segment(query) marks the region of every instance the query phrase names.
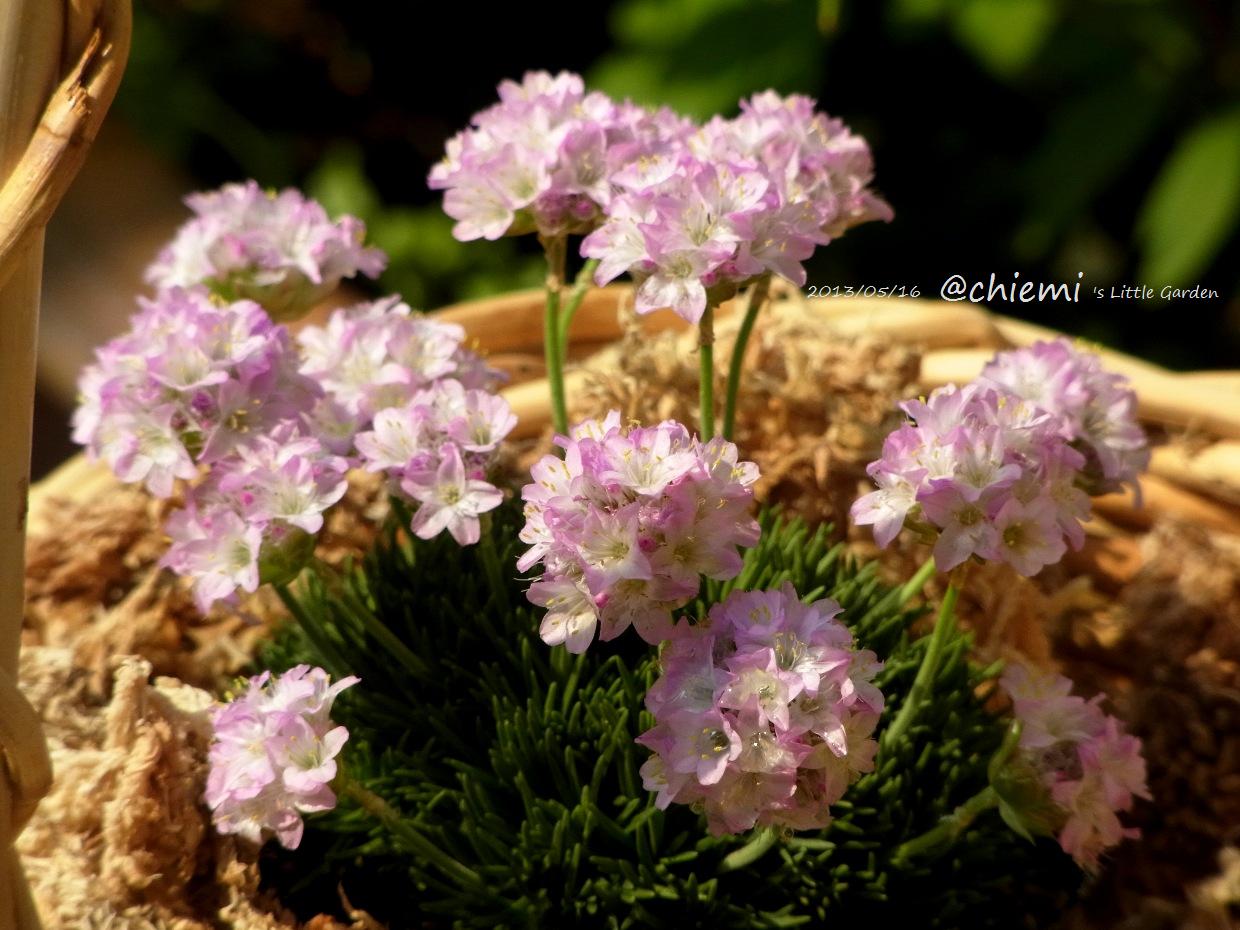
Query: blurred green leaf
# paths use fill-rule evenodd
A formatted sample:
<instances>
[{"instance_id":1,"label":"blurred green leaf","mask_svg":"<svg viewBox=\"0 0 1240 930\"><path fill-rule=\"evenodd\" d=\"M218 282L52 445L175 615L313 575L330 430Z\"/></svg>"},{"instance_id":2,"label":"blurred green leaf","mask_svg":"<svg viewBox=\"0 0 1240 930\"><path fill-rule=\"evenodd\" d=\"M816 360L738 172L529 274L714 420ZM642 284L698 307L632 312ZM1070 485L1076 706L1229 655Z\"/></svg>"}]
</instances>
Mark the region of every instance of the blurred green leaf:
<instances>
[{"instance_id":1,"label":"blurred green leaf","mask_svg":"<svg viewBox=\"0 0 1240 930\"><path fill-rule=\"evenodd\" d=\"M1185 8L1174 4L1151 2L1120 13L1124 18L1124 29L1137 51L1140 66L1158 68L1167 76L1200 65L1210 54L1208 43L1202 42L1199 18L1185 14Z\"/></svg>"},{"instance_id":2,"label":"blurred green leaf","mask_svg":"<svg viewBox=\"0 0 1240 930\"><path fill-rule=\"evenodd\" d=\"M455 239L451 233L453 222L437 204L426 207L390 209L377 216L373 225L373 236L396 262L412 261L424 268L435 269L442 275L455 275L467 270L469 265L466 253L467 245Z\"/></svg>"},{"instance_id":3,"label":"blurred green leaf","mask_svg":"<svg viewBox=\"0 0 1240 930\"><path fill-rule=\"evenodd\" d=\"M306 185L307 192L324 206L329 215L353 214L368 222L373 220L379 209L379 197L365 175L361 153L356 145L336 145L326 153L323 159L307 178Z\"/></svg>"},{"instance_id":4,"label":"blurred green leaf","mask_svg":"<svg viewBox=\"0 0 1240 930\"><path fill-rule=\"evenodd\" d=\"M1162 168L1144 203L1135 231L1141 246L1140 280L1155 286L1185 284L1206 269L1240 219L1240 106L1212 117L1195 126L1182 138Z\"/></svg>"},{"instance_id":5,"label":"blurred green leaf","mask_svg":"<svg viewBox=\"0 0 1240 930\"><path fill-rule=\"evenodd\" d=\"M888 9L891 22L898 25L917 24L941 18L945 14L947 0L895 0Z\"/></svg>"},{"instance_id":6,"label":"blurred green leaf","mask_svg":"<svg viewBox=\"0 0 1240 930\"><path fill-rule=\"evenodd\" d=\"M842 4L842 0L818 0L817 26L819 32L825 36L833 33L839 26Z\"/></svg>"},{"instance_id":7,"label":"blurred green leaf","mask_svg":"<svg viewBox=\"0 0 1240 930\"><path fill-rule=\"evenodd\" d=\"M1071 97L1053 114L1043 141L1032 156L1026 170L1027 218L1016 238L1016 251L1026 258L1042 258L1058 236L1077 218L1088 213L1089 205L1137 155L1159 123L1164 110L1165 88L1135 72L1130 72L1085 91L1081 96Z\"/></svg>"},{"instance_id":8,"label":"blurred green leaf","mask_svg":"<svg viewBox=\"0 0 1240 930\"><path fill-rule=\"evenodd\" d=\"M676 46L692 40L695 34L713 19L730 10L744 8L749 0L631 0L617 5L612 18L612 34L621 43L642 46L647 48Z\"/></svg>"},{"instance_id":9,"label":"blurred green leaf","mask_svg":"<svg viewBox=\"0 0 1240 930\"><path fill-rule=\"evenodd\" d=\"M1025 69L1042 47L1056 23L1058 12L1051 0L966 0L957 11L953 25L958 41L972 52L983 65L1000 77L1012 77Z\"/></svg>"},{"instance_id":10,"label":"blurred green leaf","mask_svg":"<svg viewBox=\"0 0 1240 930\"><path fill-rule=\"evenodd\" d=\"M764 0L758 2L691 0L627 0L618 5L612 21L619 48L599 60L589 74L588 84L617 97L628 97L645 104L666 105L701 120L717 113L734 113L739 99L769 87L785 92L810 90L818 85L822 71L823 39L817 30L818 0Z\"/></svg>"},{"instance_id":11,"label":"blurred green leaf","mask_svg":"<svg viewBox=\"0 0 1240 930\"><path fill-rule=\"evenodd\" d=\"M379 281L382 290L400 294L409 305L422 308L448 300L464 299L541 283L542 262L536 257L518 255L515 241L461 243L451 235L453 222L437 203L421 207L405 206L385 207L367 175L361 151L356 145L344 144L333 147L307 179L306 189L331 215L350 214L360 217L368 226L368 240L388 254L390 263Z\"/></svg>"},{"instance_id":12,"label":"blurred green leaf","mask_svg":"<svg viewBox=\"0 0 1240 930\"><path fill-rule=\"evenodd\" d=\"M524 258L519 262L515 260L502 268L477 272L466 280L459 296L460 300L480 299L513 290L539 287L545 281L545 266L541 258L529 256Z\"/></svg>"}]
</instances>

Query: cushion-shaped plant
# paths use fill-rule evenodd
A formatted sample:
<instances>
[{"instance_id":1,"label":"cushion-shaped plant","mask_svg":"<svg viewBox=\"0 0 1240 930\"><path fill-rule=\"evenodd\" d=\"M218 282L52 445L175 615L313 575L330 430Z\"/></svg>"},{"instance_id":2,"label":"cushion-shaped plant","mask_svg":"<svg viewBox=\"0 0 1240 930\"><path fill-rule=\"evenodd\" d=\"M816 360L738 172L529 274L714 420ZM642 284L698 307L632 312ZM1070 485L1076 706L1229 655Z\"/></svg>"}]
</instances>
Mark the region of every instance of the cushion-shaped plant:
<instances>
[{"instance_id":1,"label":"cushion-shaped plant","mask_svg":"<svg viewBox=\"0 0 1240 930\"><path fill-rule=\"evenodd\" d=\"M525 582L513 576L498 590L486 580L483 549L460 547L442 537L423 542L395 530L340 581L311 576L286 602L297 617L262 654L263 667L279 670L305 661L363 681L340 696L333 715L350 729L347 778L375 794L462 869L454 871L347 799L335 811L310 820L300 849L270 854L265 871L287 903L307 911L339 909L339 893L393 927L814 927L854 917L924 926L1038 926L1073 897L1083 875L1052 840L1024 841L990 810L939 856L892 862L900 843L924 833L987 785L987 764L1002 742L1005 725L984 707L995 673L969 664L967 637L953 633L937 673L933 701L894 744L882 743L874 772L861 778L832 809L834 821L813 833L711 836L701 814L685 804L658 811L637 770L649 755L634 739L653 723L643 697L657 674L656 658L633 637L578 656L540 642L537 613L522 596ZM895 592L829 542L828 532L766 512L761 540L734 581L708 584L684 613L699 617L731 589L767 589L790 580L807 601L829 595L844 608L841 619L885 664L876 681L889 701L879 734L910 689L928 640L907 633L916 612L899 607ZM512 565L518 512L507 506L495 513L500 565Z\"/></svg>"}]
</instances>

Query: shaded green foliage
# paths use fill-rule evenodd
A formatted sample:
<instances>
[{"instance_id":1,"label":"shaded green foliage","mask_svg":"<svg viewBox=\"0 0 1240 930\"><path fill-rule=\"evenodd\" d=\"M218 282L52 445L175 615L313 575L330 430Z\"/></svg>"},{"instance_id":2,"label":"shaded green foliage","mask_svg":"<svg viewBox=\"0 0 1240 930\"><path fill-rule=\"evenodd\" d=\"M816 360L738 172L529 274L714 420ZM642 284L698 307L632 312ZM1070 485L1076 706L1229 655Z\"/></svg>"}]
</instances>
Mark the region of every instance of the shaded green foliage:
<instances>
[{"instance_id":1,"label":"shaded green foliage","mask_svg":"<svg viewBox=\"0 0 1240 930\"><path fill-rule=\"evenodd\" d=\"M1207 267L1240 221L1240 107L1233 107L1204 120L1183 136L1161 170L1144 206L1138 230L1145 250L1141 271L1144 280L1167 281L1174 284L1189 283Z\"/></svg>"},{"instance_id":2,"label":"shaded green foliage","mask_svg":"<svg viewBox=\"0 0 1240 930\"><path fill-rule=\"evenodd\" d=\"M361 151L355 144L337 143L326 154L305 180L305 189L333 215L351 213L365 218L369 240L384 250L390 261L382 281L385 290L401 294L407 303L416 308L427 308L443 301L443 282L454 282L453 299L462 300L480 298L516 288L541 286L546 276L543 255L521 250L518 240L460 242L451 235L453 222L437 203L424 206L397 206L383 203L373 182L367 177Z\"/></svg>"},{"instance_id":3,"label":"shaded green foliage","mask_svg":"<svg viewBox=\"0 0 1240 930\"><path fill-rule=\"evenodd\" d=\"M702 121L717 113L732 114L738 99L769 86L784 88L810 88L819 86L823 70L822 38L815 29L815 0L780 0L754 3L749 0L632 0L616 4L610 18L614 49L601 56L590 71L590 83L619 98L628 97L649 105L666 105ZM755 74L761 75L761 86L755 85Z\"/></svg>"},{"instance_id":4,"label":"shaded green foliage","mask_svg":"<svg viewBox=\"0 0 1240 930\"><path fill-rule=\"evenodd\" d=\"M537 613L525 603L519 578L490 591L475 546L463 550L446 537L412 544L400 533L381 544L341 582L311 578L289 603L299 617L265 650L262 663L277 670L304 660L363 680L339 698L336 715L352 732L345 756L350 775L386 799L427 837L485 878L485 890L458 887L349 803L311 820L300 851L273 853L264 871L286 900L307 911L337 907L336 889L395 927L814 927L856 916L921 926L1034 926L1070 898L1080 875L1054 843L1027 844L992 815L984 818L943 859L896 869L887 860L899 842L922 832L986 783L986 763L1002 739L1002 729L974 695L986 676L966 663L967 639L955 637L939 674L935 700L900 745L883 748L876 772L850 788L830 829L784 841L742 871L720 874L720 865L747 837L710 837L699 814L680 804L660 813L636 772L647 753L632 740L652 723L642 699L656 672L652 652L632 634L576 657L540 643ZM761 544L749 553L743 574L731 584L710 584L689 612L699 614L734 585L764 589L790 579L805 596L837 598L858 640L887 660L878 681L894 711L915 674L925 643L906 634L913 613L895 607L893 593L818 532L766 513ZM519 512L512 506L496 515L501 565L513 565Z\"/></svg>"},{"instance_id":5,"label":"shaded green foliage","mask_svg":"<svg viewBox=\"0 0 1240 930\"><path fill-rule=\"evenodd\" d=\"M1231 366L1240 347L1240 331L1226 305L1240 294L1240 205L1235 107L1240 91L1240 5L1220 0L895 0L879 4L830 0L626 0L545 7L535 17L520 5L404 7L379 0L284 0L276 5L224 0L137 0L134 50L116 110L208 185L250 174L266 185L296 183L365 219L393 262L378 288L401 291L414 306L429 307L536 282L540 265L533 240L457 244L425 178L448 136L494 99L495 82L531 68L576 69L595 87L703 115L734 112L738 98L763 89L808 93L867 137L875 150L878 188L896 208L896 222L859 228L816 255L808 267L810 285L915 285L931 296L950 274L1045 281L1084 280L1082 302L999 308L1177 367ZM1199 282L1220 292L1218 300L1132 303L1093 298L1091 288L1134 282L1157 289ZM450 59L418 53L425 45L450 51ZM1173 306L1176 326L1155 311Z\"/></svg>"}]
</instances>

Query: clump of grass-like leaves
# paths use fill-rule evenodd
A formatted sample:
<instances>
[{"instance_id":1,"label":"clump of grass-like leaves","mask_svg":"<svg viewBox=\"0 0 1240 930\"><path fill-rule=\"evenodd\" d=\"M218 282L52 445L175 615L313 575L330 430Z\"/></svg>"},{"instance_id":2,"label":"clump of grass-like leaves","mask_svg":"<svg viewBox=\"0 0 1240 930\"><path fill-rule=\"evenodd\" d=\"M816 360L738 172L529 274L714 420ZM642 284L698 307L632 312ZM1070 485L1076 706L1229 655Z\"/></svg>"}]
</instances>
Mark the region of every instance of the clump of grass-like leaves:
<instances>
[{"instance_id":1,"label":"clump of grass-like leaves","mask_svg":"<svg viewBox=\"0 0 1240 930\"><path fill-rule=\"evenodd\" d=\"M1003 738L1003 726L982 705L987 673L968 664L966 637L954 633L938 674L935 698L896 745L883 745L874 771L849 789L828 829L782 841L743 868L728 870L724 863L749 837L711 837L701 816L681 804L659 812L636 771L647 754L633 739L652 724L642 699L655 674L654 652L630 635L576 657L539 641L537 612L526 603L520 578L506 577L501 590L488 583L478 547L461 548L445 536L425 543L392 530L361 564L336 581L312 577L287 601L296 618L262 654L263 665L278 670L303 661L363 679L338 700L335 718L351 730L343 761L350 777L382 797L424 835L482 879L475 885L452 879L346 799L332 813L310 819L299 851L273 853L264 872L289 905L306 910L339 908L338 887L353 903L396 928L658 927L761 928L839 925L850 917L879 922L873 926L965 927L1039 926L1073 896L1081 875L1053 842L1019 840L992 811L940 858L894 866L889 859L901 842L923 832L986 784L986 763ZM887 698L886 723L911 685L925 644L907 634L914 613L898 606L893 592L829 543L828 532L766 512L761 543L748 553L743 574L728 584L709 583L687 612L698 616L731 588L769 588L790 580L805 598L835 597L859 643L886 661L877 681ZM494 532L501 566L515 564L518 509L497 511Z\"/></svg>"}]
</instances>

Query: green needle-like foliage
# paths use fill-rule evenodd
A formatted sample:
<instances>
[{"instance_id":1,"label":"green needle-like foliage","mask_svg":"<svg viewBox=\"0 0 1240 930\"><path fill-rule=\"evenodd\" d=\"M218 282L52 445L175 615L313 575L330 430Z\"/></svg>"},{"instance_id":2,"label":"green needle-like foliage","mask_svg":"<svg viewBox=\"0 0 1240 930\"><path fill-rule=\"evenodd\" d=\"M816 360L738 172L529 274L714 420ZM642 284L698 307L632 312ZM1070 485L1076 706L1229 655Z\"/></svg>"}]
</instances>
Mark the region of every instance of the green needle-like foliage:
<instances>
[{"instance_id":1,"label":"green needle-like foliage","mask_svg":"<svg viewBox=\"0 0 1240 930\"><path fill-rule=\"evenodd\" d=\"M898 745L882 747L875 772L859 781L835 807L830 828L783 839L745 868L721 872L722 860L751 837L711 837L701 816L682 804L659 812L637 773L648 752L633 739L653 723L642 702L656 671L653 651L631 633L577 657L542 644L537 633L540 611L527 604L515 570L498 592L487 583L478 547L461 548L445 535L427 543L392 533L342 579L309 578L287 602L297 617L265 651L262 664L277 671L302 661L363 679L339 698L334 716L352 733L343 757L349 776L380 796L443 851L483 877L483 886L463 886L429 863L347 798L330 814L310 817L303 845L296 853L272 852L265 871L287 903L306 910L339 908L338 891L394 928L763 928L837 926L861 917L874 927L1040 927L1074 895L1081 874L1053 842L1026 843L989 811L942 857L895 866L889 860L900 843L922 833L986 784L986 763L1002 740L1004 726L982 707L987 675L967 662L968 640L958 633L949 644L930 702ZM731 588L769 588L789 579L807 599L829 596L839 601L858 641L887 663L876 681L887 698L887 723L912 683L925 643L907 634L914 613L897 607L891 591L829 543L827 532L765 513L762 538L735 582L708 584L688 612L700 616ZM497 513L494 537L506 572L515 562L520 511L511 506Z\"/></svg>"}]
</instances>

